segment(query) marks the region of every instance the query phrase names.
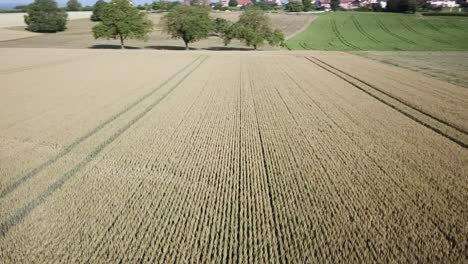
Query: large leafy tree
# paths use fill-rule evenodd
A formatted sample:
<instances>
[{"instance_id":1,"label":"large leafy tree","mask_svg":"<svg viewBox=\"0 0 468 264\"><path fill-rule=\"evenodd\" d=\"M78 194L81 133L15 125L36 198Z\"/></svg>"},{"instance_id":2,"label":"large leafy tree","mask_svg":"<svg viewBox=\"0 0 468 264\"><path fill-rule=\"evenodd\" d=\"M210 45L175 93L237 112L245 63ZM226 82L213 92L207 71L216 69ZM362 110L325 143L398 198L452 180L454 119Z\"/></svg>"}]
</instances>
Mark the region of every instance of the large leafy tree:
<instances>
[{"instance_id":1,"label":"large leafy tree","mask_svg":"<svg viewBox=\"0 0 468 264\"><path fill-rule=\"evenodd\" d=\"M148 38L148 34L153 30L153 23L147 18L145 13L141 13L137 9L130 5L127 0L113 0L105 7L101 17L101 22L94 26L92 30L95 38L103 38L112 39L120 38L121 48L125 49L124 42L127 39L140 39L145 40Z\"/></svg>"},{"instance_id":2,"label":"large leafy tree","mask_svg":"<svg viewBox=\"0 0 468 264\"><path fill-rule=\"evenodd\" d=\"M79 1L77 0L68 0L67 5L67 10L70 11L80 11L82 7Z\"/></svg>"},{"instance_id":3,"label":"large leafy tree","mask_svg":"<svg viewBox=\"0 0 468 264\"><path fill-rule=\"evenodd\" d=\"M162 24L163 30L174 38L181 38L184 42L187 51L189 48L189 43L192 43L208 37L210 33L214 31L215 27L214 23L209 14L210 10L203 6L178 6L167 13L162 19Z\"/></svg>"},{"instance_id":4,"label":"large leafy tree","mask_svg":"<svg viewBox=\"0 0 468 264\"><path fill-rule=\"evenodd\" d=\"M53 0L36 0L27 8L27 15L24 16L24 20L27 25L27 30L34 32L52 33L55 32L63 31L66 29L67 17L67 13L64 11L59 9L56 2Z\"/></svg>"},{"instance_id":5,"label":"large leafy tree","mask_svg":"<svg viewBox=\"0 0 468 264\"><path fill-rule=\"evenodd\" d=\"M248 46L252 46L256 50L258 47L263 45L266 40L271 46L284 46L284 34L279 30L273 28L271 20L262 10L253 8L244 11L240 16L238 21L225 29L223 35L224 44L228 45L232 39L238 39Z\"/></svg>"},{"instance_id":6,"label":"large leafy tree","mask_svg":"<svg viewBox=\"0 0 468 264\"><path fill-rule=\"evenodd\" d=\"M101 21L101 18L105 8L107 6L107 2L106 2L103 0L98 0L95 4L93 8L93 12L91 16L91 20L94 21Z\"/></svg>"}]
</instances>

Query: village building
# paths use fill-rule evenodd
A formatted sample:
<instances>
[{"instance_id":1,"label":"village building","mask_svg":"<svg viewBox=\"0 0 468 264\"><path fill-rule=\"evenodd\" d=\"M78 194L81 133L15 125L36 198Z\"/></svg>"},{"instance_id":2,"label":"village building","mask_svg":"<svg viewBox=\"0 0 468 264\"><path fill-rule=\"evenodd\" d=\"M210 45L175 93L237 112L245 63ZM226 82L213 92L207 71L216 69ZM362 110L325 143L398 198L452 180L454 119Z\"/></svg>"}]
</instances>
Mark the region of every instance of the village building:
<instances>
[{"instance_id":1,"label":"village building","mask_svg":"<svg viewBox=\"0 0 468 264\"><path fill-rule=\"evenodd\" d=\"M250 4L252 4L252 1L250 0L237 0L238 6L238 7ZM229 6L229 0L221 0L221 4L224 6Z\"/></svg>"},{"instance_id":2,"label":"village building","mask_svg":"<svg viewBox=\"0 0 468 264\"><path fill-rule=\"evenodd\" d=\"M431 0L433 1L429 1L430 5L436 7L459 7L459 5L456 1L446 0Z\"/></svg>"}]
</instances>

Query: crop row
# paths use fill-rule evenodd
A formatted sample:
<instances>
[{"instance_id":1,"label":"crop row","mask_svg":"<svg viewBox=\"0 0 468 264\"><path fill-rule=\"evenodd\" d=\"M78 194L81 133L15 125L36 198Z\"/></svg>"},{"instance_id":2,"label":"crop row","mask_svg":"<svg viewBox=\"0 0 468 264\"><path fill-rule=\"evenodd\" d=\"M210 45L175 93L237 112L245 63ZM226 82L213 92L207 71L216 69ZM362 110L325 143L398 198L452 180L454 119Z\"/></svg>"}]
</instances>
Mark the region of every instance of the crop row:
<instances>
[{"instance_id":1,"label":"crop row","mask_svg":"<svg viewBox=\"0 0 468 264\"><path fill-rule=\"evenodd\" d=\"M466 255L464 247L468 231L464 222L468 212L465 201L467 186L463 177L465 149L411 120L335 75L300 56L278 54L273 56L228 54L214 55L198 66L188 69L128 116L119 117L108 132L89 142L95 147L107 141L106 136L121 132L47 199L0 239L0 256L8 262L47 261L92 262L295 262L423 262L462 261ZM323 60L333 64L333 55L316 54ZM137 120L124 131L118 128L132 120ZM347 56L339 58L345 61L352 60Z\"/></svg>"}]
</instances>

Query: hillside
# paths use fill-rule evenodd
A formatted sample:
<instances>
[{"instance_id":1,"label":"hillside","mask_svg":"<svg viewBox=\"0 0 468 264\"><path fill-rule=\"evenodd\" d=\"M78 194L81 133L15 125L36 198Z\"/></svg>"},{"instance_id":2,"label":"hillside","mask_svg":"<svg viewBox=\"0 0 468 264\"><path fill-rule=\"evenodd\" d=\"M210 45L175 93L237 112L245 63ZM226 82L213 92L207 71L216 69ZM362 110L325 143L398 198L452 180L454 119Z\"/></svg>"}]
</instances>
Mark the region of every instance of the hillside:
<instances>
[{"instance_id":1,"label":"hillside","mask_svg":"<svg viewBox=\"0 0 468 264\"><path fill-rule=\"evenodd\" d=\"M456 50L468 50L468 17L425 17L418 15L381 13L340 12L319 15L317 19L304 31L288 41L288 48L295 50L375 50L426 51L437 50L441 51Z\"/></svg>"}]
</instances>

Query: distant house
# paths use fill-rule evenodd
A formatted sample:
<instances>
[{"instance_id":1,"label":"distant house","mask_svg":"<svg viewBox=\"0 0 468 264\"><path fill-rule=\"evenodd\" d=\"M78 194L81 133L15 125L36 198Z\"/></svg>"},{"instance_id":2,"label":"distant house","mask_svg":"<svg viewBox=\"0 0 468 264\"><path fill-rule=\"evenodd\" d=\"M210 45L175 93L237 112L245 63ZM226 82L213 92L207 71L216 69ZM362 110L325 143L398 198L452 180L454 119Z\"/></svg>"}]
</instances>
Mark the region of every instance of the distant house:
<instances>
[{"instance_id":1,"label":"distant house","mask_svg":"<svg viewBox=\"0 0 468 264\"><path fill-rule=\"evenodd\" d=\"M440 7L459 7L459 4L456 3L456 1L446 0L431 0L429 2L431 6Z\"/></svg>"},{"instance_id":2,"label":"distant house","mask_svg":"<svg viewBox=\"0 0 468 264\"><path fill-rule=\"evenodd\" d=\"M366 4L366 5L369 4L381 4L379 5L383 8L386 8L387 4L387 1L385 0L369 0ZM361 3L363 4L362 1Z\"/></svg>"},{"instance_id":3,"label":"distant house","mask_svg":"<svg viewBox=\"0 0 468 264\"><path fill-rule=\"evenodd\" d=\"M207 6L211 4L211 0L195 0L201 5L207 5ZM194 0L184 0L184 5L190 5L188 6L192 5L192 4Z\"/></svg>"},{"instance_id":4,"label":"distant house","mask_svg":"<svg viewBox=\"0 0 468 264\"><path fill-rule=\"evenodd\" d=\"M237 0L238 5L239 7L242 6L250 4L252 4L252 1L250 0ZM226 7L229 6L229 0L221 0L221 4Z\"/></svg>"},{"instance_id":5,"label":"distant house","mask_svg":"<svg viewBox=\"0 0 468 264\"><path fill-rule=\"evenodd\" d=\"M341 0L340 3L340 7L346 9L353 9L357 8L361 6L361 2L358 0ZM330 8L330 0L320 0L320 5L326 7L326 8Z\"/></svg>"}]
</instances>

